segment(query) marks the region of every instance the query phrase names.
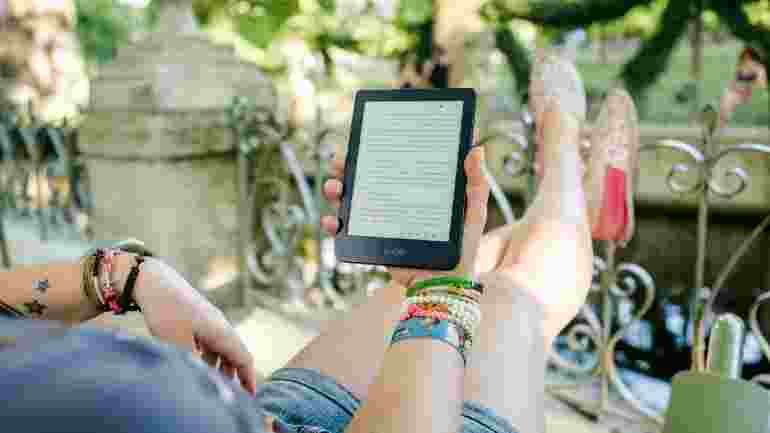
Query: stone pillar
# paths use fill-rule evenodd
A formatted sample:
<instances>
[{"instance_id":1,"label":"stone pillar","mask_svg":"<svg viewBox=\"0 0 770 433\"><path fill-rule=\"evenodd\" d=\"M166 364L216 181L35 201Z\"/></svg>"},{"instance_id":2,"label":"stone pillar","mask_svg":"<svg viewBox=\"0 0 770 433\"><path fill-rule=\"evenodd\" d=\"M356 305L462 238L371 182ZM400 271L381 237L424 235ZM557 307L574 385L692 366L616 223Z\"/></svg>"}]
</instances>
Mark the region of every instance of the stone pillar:
<instances>
[{"instance_id":1,"label":"stone pillar","mask_svg":"<svg viewBox=\"0 0 770 433\"><path fill-rule=\"evenodd\" d=\"M81 146L91 178L94 197L93 228L97 239L114 240L131 237L140 239L175 268L196 287L204 291L213 290L237 281L239 242L237 219L237 162L234 138L226 124L226 109L237 95L252 97L264 106L275 107L275 90L255 66L239 61L230 47L213 45L197 30L189 1L168 0L162 3L160 30L139 43L123 48L113 63L104 68L99 78L93 82L90 112L81 130Z\"/></svg>"}]
</instances>

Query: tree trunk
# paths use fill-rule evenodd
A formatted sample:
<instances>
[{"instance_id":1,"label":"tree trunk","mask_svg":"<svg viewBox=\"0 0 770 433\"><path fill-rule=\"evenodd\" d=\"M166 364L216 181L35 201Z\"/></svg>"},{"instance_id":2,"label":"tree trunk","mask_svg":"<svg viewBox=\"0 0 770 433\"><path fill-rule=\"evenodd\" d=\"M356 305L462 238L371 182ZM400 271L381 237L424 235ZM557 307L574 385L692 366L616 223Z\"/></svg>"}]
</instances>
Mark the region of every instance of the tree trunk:
<instances>
[{"instance_id":1,"label":"tree trunk","mask_svg":"<svg viewBox=\"0 0 770 433\"><path fill-rule=\"evenodd\" d=\"M452 0L434 0L434 22L433 39L434 47L439 47L444 50L449 69L449 87L462 87L465 76L465 45L467 41L467 34L481 29L482 24L479 17L478 11L482 4L482 0L466 0L462 1ZM433 64L437 60L434 55Z\"/></svg>"},{"instance_id":2,"label":"tree trunk","mask_svg":"<svg viewBox=\"0 0 770 433\"><path fill-rule=\"evenodd\" d=\"M643 102L640 98L649 87L656 82L663 72L667 69L671 55L677 43L687 30L687 24L690 20L691 14L691 0L677 0L669 2L664 11L658 26L660 30L642 43L641 47L629 61L624 66L620 77L629 91L635 98L638 103ZM644 110L644 103L639 107Z\"/></svg>"},{"instance_id":3,"label":"tree trunk","mask_svg":"<svg viewBox=\"0 0 770 433\"><path fill-rule=\"evenodd\" d=\"M22 113L31 114L44 121L56 121L75 116L88 102L89 96L88 92L89 86L77 37L74 32L75 24L74 0L50 2L23 0L0 0L0 77L0 100L8 107Z\"/></svg>"}]
</instances>

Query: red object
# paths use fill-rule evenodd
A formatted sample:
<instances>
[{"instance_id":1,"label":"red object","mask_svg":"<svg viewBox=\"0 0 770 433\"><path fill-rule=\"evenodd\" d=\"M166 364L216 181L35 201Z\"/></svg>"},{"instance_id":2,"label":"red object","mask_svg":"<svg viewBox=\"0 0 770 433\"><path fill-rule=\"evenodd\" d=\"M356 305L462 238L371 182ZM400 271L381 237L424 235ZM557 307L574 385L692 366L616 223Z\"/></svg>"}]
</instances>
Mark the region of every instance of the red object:
<instances>
[{"instance_id":1,"label":"red object","mask_svg":"<svg viewBox=\"0 0 770 433\"><path fill-rule=\"evenodd\" d=\"M617 241L625 241L626 233L626 229L629 223L629 212L627 198L627 179L626 174L623 170L612 167L608 167L605 179L604 195L598 223L592 230L592 236L594 240Z\"/></svg>"}]
</instances>

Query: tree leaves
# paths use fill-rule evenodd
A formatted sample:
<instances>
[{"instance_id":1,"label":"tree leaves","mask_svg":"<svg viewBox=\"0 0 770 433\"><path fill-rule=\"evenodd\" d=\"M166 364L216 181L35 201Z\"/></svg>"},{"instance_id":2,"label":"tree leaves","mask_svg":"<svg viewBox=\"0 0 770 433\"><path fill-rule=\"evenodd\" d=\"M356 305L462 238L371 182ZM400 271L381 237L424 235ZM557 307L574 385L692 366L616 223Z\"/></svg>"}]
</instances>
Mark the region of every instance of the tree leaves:
<instances>
[{"instance_id":1,"label":"tree leaves","mask_svg":"<svg viewBox=\"0 0 770 433\"><path fill-rule=\"evenodd\" d=\"M230 1L230 6L237 31L247 40L260 48L265 48L269 45L273 38L282 28L291 17L299 12L299 0L254 0L248 1L242 0L240 1Z\"/></svg>"},{"instance_id":2,"label":"tree leaves","mask_svg":"<svg viewBox=\"0 0 770 433\"><path fill-rule=\"evenodd\" d=\"M432 19L433 15L433 0L400 0L398 5L397 14L397 20L403 25L413 27L418 26Z\"/></svg>"},{"instance_id":3,"label":"tree leaves","mask_svg":"<svg viewBox=\"0 0 770 433\"><path fill-rule=\"evenodd\" d=\"M327 14L333 14L336 10L336 1L334 0L318 0L319 5L322 11Z\"/></svg>"},{"instance_id":4,"label":"tree leaves","mask_svg":"<svg viewBox=\"0 0 770 433\"><path fill-rule=\"evenodd\" d=\"M128 18L128 12L124 6L114 4L113 0L78 0L76 4L77 18L76 30L83 50L87 59L101 63L110 61L114 56L118 46L127 41L130 30L130 22Z\"/></svg>"}]
</instances>

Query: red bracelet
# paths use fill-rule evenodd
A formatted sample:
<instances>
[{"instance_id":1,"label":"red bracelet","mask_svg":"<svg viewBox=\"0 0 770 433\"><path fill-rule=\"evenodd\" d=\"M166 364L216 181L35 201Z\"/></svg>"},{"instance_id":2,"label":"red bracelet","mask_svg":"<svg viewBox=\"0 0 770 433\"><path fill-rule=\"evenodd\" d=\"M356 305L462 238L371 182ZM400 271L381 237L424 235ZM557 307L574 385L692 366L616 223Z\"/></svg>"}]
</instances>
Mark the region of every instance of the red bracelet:
<instances>
[{"instance_id":1,"label":"red bracelet","mask_svg":"<svg viewBox=\"0 0 770 433\"><path fill-rule=\"evenodd\" d=\"M112 281L113 273L113 262L115 257L121 255L121 252L108 249L98 251L102 254L101 266L102 268L100 273L101 279L98 289L100 291L103 302L108 309L116 314L122 314L123 310L119 302L119 294Z\"/></svg>"}]
</instances>

